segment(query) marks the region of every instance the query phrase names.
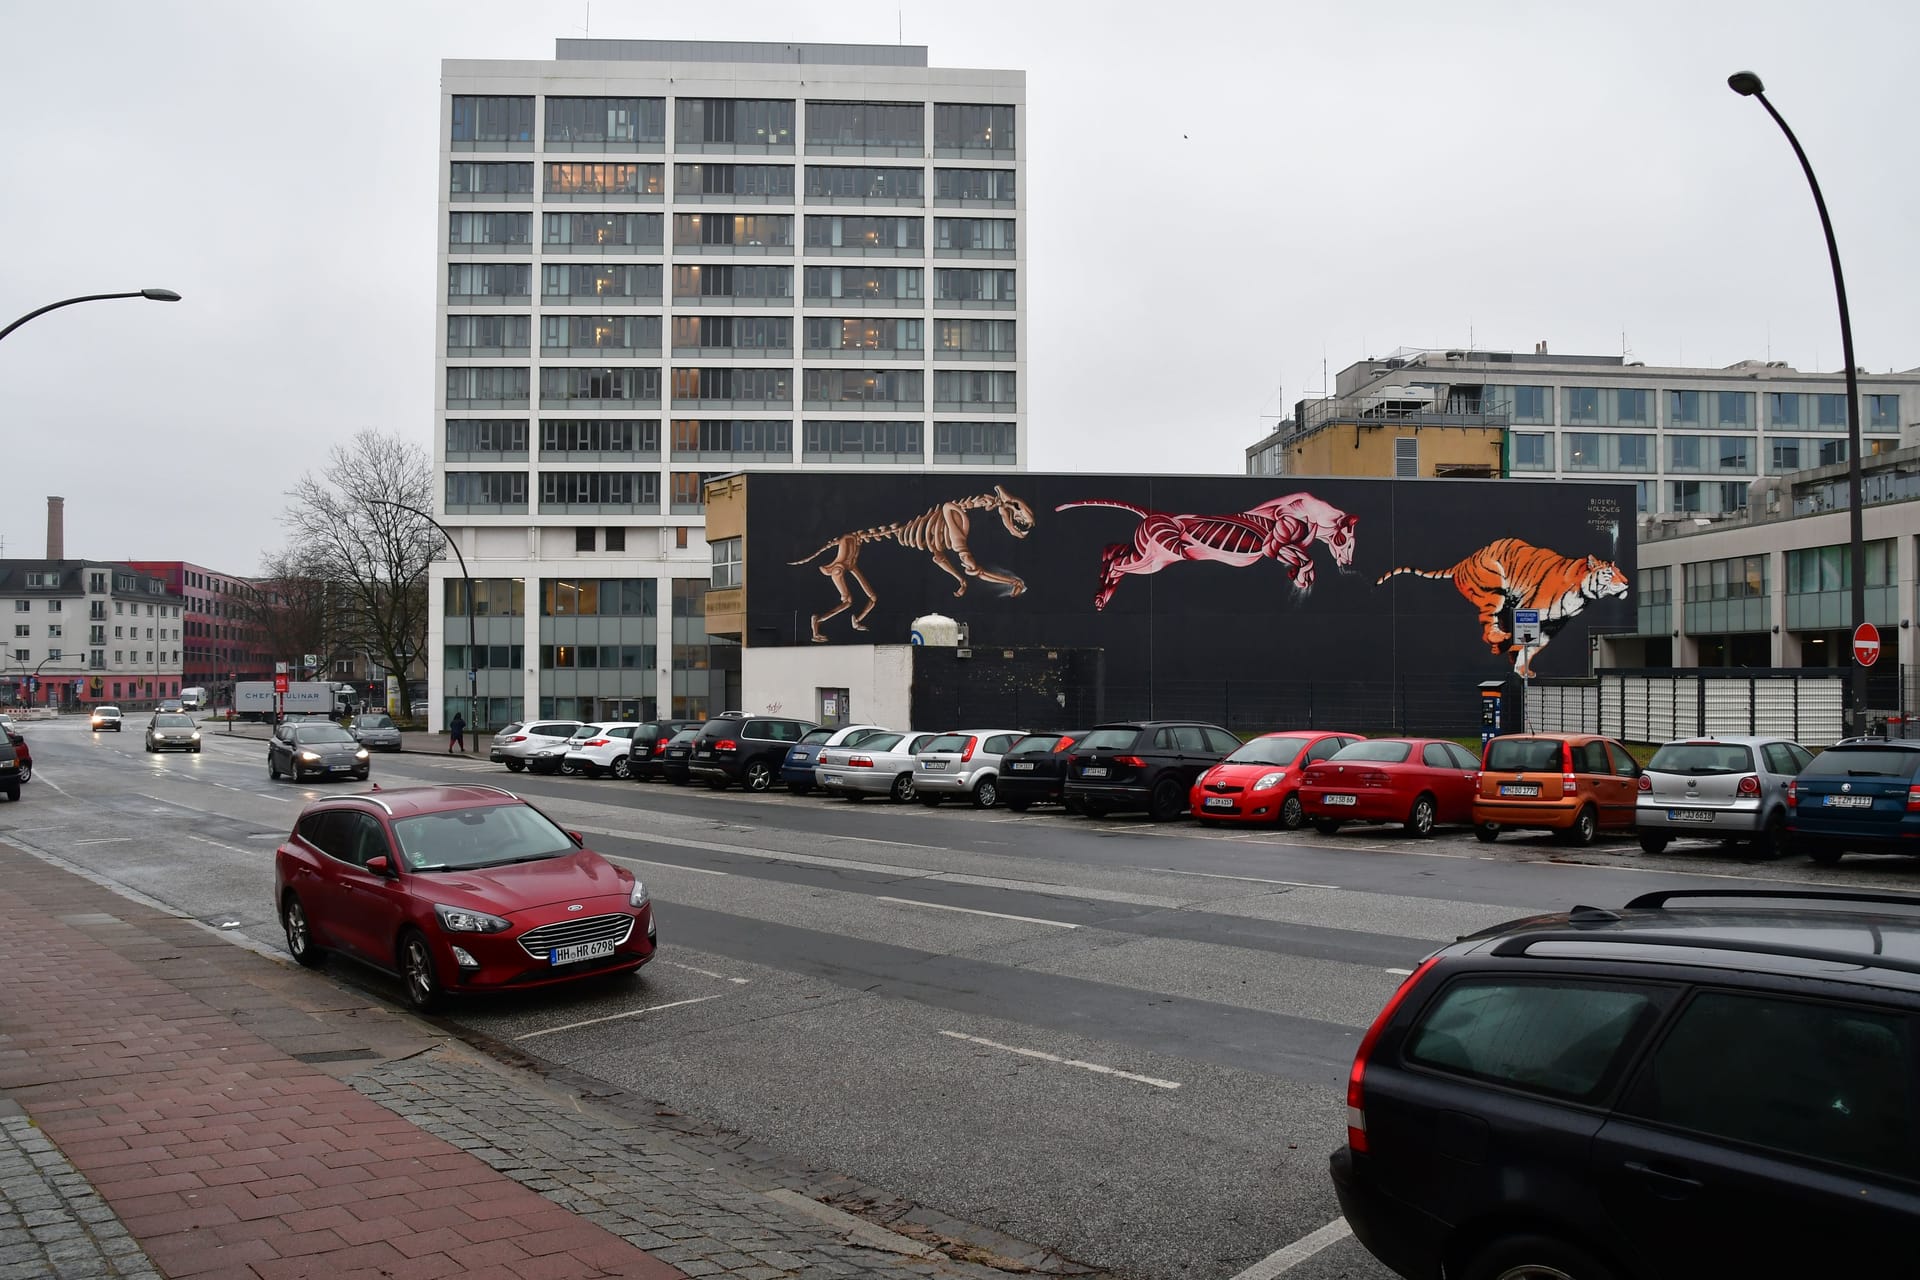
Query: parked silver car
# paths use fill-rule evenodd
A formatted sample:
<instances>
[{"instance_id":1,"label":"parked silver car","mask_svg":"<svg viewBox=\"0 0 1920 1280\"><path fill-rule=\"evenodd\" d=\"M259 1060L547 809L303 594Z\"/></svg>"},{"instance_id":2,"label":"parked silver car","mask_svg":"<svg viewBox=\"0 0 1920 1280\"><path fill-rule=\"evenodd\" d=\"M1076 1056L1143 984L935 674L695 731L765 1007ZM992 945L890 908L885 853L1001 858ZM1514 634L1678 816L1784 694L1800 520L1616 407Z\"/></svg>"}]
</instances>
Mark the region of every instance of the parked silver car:
<instances>
[{"instance_id":1,"label":"parked silver car","mask_svg":"<svg viewBox=\"0 0 1920 1280\"><path fill-rule=\"evenodd\" d=\"M1019 729L963 729L939 736L918 752L914 786L917 797L927 806L936 806L949 796L968 796L977 808L992 808L998 801L998 772L1002 755L1027 732Z\"/></svg>"},{"instance_id":2,"label":"parked silver car","mask_svg":"<svg viewBox=\"0 0 1920 1280\"><path fill-rule=\"evenodd\" d=\"M527 768L528 757L536 751L564 743L582 724L576 720L539 720L511 723L497 733L490 742L489 761L505 764L509 771L520 772Z\"/></svg>"},{"instance_id":3,"label":"parked silver car","mask_svg":"<svg viewBox=\"0 0 1920 1280\"><path fill-rule=\"evenodd\" d=\"M166 750L179 750L197 753L201 751L200 733L191 716L177 712L156 712L150 719L145 735L145 750L150 753Z\"/></svg>"},{"instance_id":4,"label":"parked silver car","mask_svg":"<svg viewBox=\"0 0 1920 1280\"><path fill-rule=\"evenodd\" d=\"M823 748L813 770L815 782L823 791L856 802L870 795L885 795L897 803L915 799L916 753L940 736L926 732L903 734L887 732L861 739L856 745L836 745Z\"/></svg>"},{"instance_id":5,"label":"parked silver car","mask_svg":"<svg viewBox=\"0 0 1920 1280\"><path fill-rule=\"evenodd\" d=\"M389 715L383 712L362 714L353 717L348 727L350 734L370 750L398 752L402 749L401 732Z\"/></svg>"},{"instance_id":6,"label":"parked silver car","mask_svg":"<svg viewBox=\"0 0 1920 1280\"><path fill-rule=\"evenodd\" d=\"M1658 854L1674 839L1696 838L1748 843L1758 857L1776 857L1786 852L1786 786L1812 758L1812 753L1788 739L1762 736L1694 737L1665 744L1657 751L1638 781L1636 824L1642 849Z\"/></svg>"}]
</instances>

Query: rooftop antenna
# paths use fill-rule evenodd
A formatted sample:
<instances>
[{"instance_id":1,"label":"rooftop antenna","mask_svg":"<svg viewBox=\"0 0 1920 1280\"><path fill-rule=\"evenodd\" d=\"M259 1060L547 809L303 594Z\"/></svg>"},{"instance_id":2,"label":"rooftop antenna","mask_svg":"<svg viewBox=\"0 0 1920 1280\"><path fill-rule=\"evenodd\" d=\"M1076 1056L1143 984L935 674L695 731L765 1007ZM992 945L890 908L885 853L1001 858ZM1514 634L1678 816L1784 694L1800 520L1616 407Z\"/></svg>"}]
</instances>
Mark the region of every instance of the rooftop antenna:
<instances>
[{"instance_id":1,"label":"rooftop antenna","mask_svg":"<svg viewBox=\"0 0 1920 1280\"><path fill-rule=\"evenodd\" d=\"M585 9L585 26L578 29L583 30L584 36L590 39L591 33L591 7L590 0L586 0Z\"/></svg>"},{"instance_id":2,"label":"rooftop antenna","mask_svg":"<svg viewBox=\"0 0 1920 1280\"><path fill-rule=\"evenodd\" d=\"M897 43L904 45L903 22L903 10L897 8Z\"/></svg>"}]
</instances>

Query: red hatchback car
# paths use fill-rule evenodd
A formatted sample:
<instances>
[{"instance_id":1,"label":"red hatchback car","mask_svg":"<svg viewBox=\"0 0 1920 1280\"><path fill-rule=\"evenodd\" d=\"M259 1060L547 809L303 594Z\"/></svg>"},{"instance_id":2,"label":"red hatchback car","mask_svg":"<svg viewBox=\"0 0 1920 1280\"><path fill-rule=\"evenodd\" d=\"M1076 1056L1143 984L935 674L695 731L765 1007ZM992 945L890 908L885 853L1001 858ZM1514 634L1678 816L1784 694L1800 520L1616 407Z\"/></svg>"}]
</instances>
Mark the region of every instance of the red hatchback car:
<instances>
[{"instance_id":1,"label":"red hatchback car","mask_svg":"<svg viewBox=\"0 0 1920 1280\"><path fill-rule=\"evenodd\" d=\"M1325 761L1308 766L1300 787L1301 805L1316 830L1329 835L1351 820L1404 824L1407 834L1425 838L1437 824L1470 823L1480 764L1475 756L1455 742L1415 738L1366 740L1347 746Z\"/></svg>"},{"instance_id":2,"label":"red hatchback car","mask_svg":"<svg viewBox=\"0 0 1920 1280\"><path fill-rule=\"evenodd\" d=\"M1341 749L1362 739L1358 734L1308 730L1269 733L1252 739L1198 777L1190 792L1190 811L1203 822L1228 821L1277 824L1291 830L1303 826L1306 816L1297 794L1304 766L1329 758Z\"/></svg>"},{"instance_id":3,"label":"red hatchback car","mask_svg":"<svg viewBox=\"0 0 1920 1280\"><path fill-rule=\"evenodd\" d=\"M647 890L630 871L616 867L513 793L486 785L444 785L370 792L321 800L307 807L276 854L275 901L291 955L304 966L318 966L332 950L401 978L410 1004L424 1013L446 996L518 990L638 969L654 957L657 939Z\"/></svg>"}]
</instances>

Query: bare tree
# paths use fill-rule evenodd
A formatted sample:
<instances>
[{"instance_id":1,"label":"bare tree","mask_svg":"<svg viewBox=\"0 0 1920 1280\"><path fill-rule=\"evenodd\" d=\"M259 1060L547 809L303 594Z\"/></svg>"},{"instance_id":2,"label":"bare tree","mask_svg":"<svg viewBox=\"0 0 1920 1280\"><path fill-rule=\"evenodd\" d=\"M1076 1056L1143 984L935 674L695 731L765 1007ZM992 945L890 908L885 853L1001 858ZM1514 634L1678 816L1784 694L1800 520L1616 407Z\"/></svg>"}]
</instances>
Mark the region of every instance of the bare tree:
<instances>
[{"instance_id":1,"label":"bare tree","mask_svg":"<svg viewBox=\"0 0 1920 1280\"><path fill-rule=\"evenodd\" d=\"M423 650L427 620L426 572L445 544L432 523L389 503L430 511L432 502L432 463L424 447L398 437L364 429L346 444L334 447L323 472L305 474L288 495L292 502L281 518L291 537L288 553L324 587L334 629L328 650L355 645L366 648L389 672L406 673L411 658Z\"/></svg>"},{"instance_id":2,"label":"bare tree","mask_svg":"<svg viewBox=\"0 0 1920 1280\"><path fill-rule=\"evenodd\" d=\"M278 660L297 661L297 655L314 654L329 668L339 655L340 622L336 615L337 604L346 597L343 589L328 578L328 569L299 544L263 555L256 594L243 606L246 619L258 627L268 653Z\"/></svg>"}]
</instances>

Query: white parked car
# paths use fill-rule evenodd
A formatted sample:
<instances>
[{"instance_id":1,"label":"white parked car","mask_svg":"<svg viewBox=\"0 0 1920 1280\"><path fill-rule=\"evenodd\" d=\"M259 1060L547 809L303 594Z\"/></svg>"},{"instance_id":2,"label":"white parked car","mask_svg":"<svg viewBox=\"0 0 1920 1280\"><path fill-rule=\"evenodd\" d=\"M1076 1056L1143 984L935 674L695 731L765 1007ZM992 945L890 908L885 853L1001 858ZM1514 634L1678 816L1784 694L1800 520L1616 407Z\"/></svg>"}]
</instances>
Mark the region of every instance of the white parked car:
<instances>
[{"instance_id":1,"label":"white parked car","mask_svg":"<svg viewBox=\"0 0 1920 1280\"><path fill-rule=\"evenodd\" d=\"M533 752L565 742L582 723L576 720L561 719L513 722L495 734L490 744L489 761L503 763L512 773L526 770L528 758Z\"/></svg>"},{"instance_id":2,"label":"white parked car","mask_svg":"<svg viewBox=\"0 0 1920 1280\"><path fill-rule=\"evenodd\" d=\"M856 802L870 795L884 795L896 802L907 802L915 797L916 753L940 735L923 732L900 734L888 732L864 738L857 744L823 748L814 771L815 782L823 791Z\"/></svg>"},{"instance_id":3,"label":"white parked car","mask_svg":"<svg viewBox=\"0 0 1920 1280\"><path fill-rule=\"evenodd\" d=\"M917 797L927 806L936 806L949 796L970 798L977 808L992 808L998 801L998 774L1002 755L1027 732L1019 729L962 729L938 736L918 752L914 786Z\"/></svg>"},{"instance_id":4,"label":"white parked car","mask_svg":"<svg viewBox=\"0 0 1920 1280\"><path fill-rule=\"evenodd\" d=\"M609 773L623 781L631 777L631 754L634 733L642 726L636 722L605 722L583 727L566 744L563 772L571 773L578 772L595 779Z\"/></svg>"}]
</instances>

